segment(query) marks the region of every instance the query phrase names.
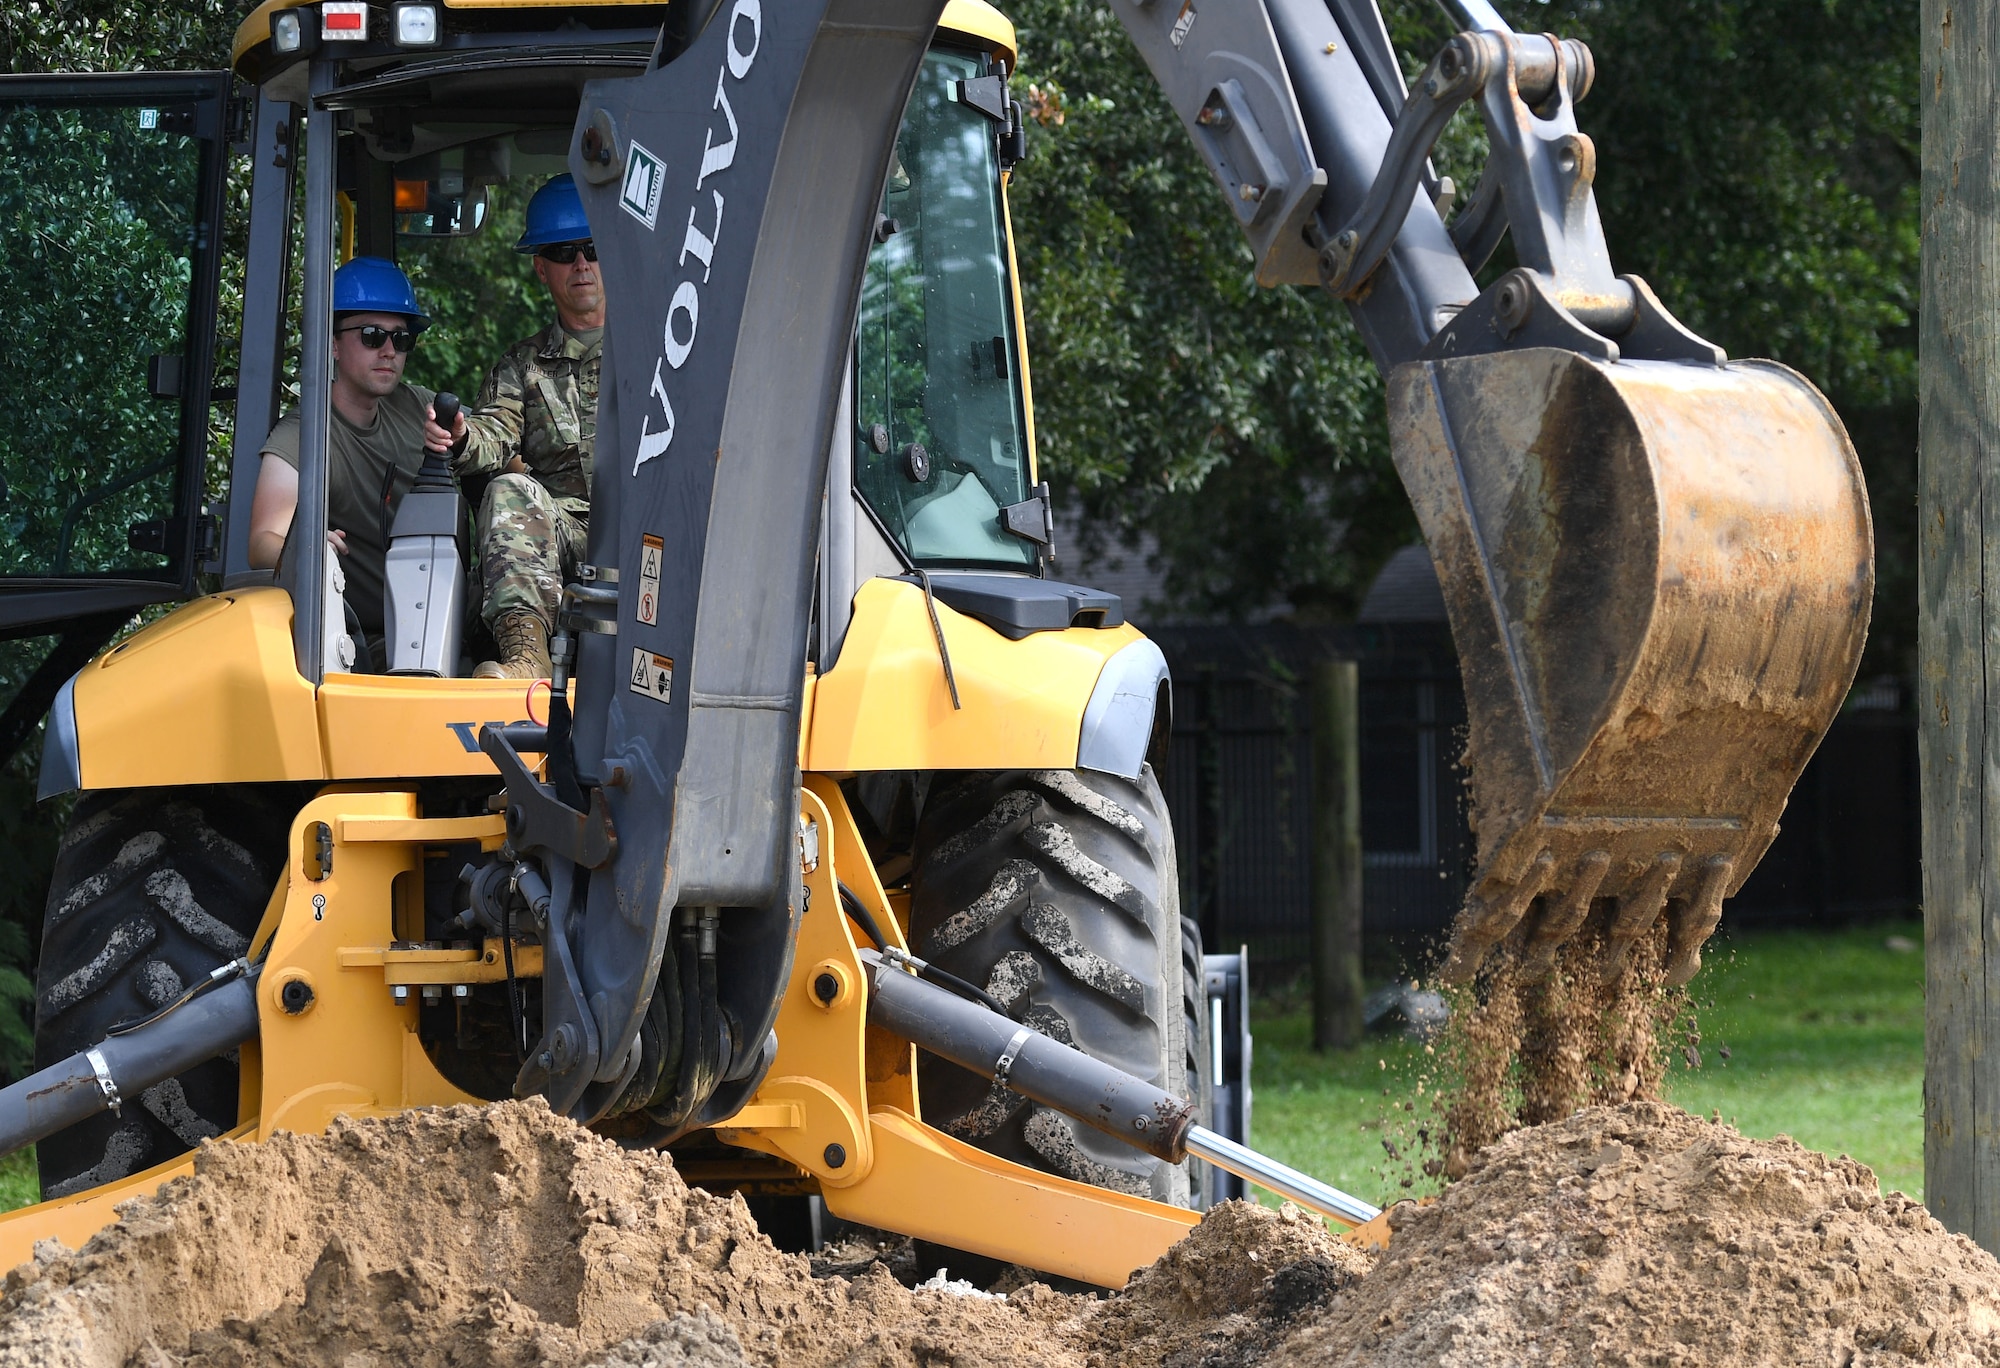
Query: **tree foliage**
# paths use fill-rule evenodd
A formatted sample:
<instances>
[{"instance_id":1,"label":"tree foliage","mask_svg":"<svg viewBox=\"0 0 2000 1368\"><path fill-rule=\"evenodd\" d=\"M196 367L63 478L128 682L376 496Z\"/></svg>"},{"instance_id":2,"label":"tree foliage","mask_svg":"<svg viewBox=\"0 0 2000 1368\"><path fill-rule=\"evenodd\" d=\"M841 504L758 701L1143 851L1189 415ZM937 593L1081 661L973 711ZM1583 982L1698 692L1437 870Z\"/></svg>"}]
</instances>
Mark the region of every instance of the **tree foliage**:
<instances>
[{"instance_id":1,"label":"tree foliage","mask_svg":"<svg viewBox=\"0 0 2000 1368\"><path fill-rule=\"evenodd\" d=\"M1027 0L1013 9L1023 51L1020 74L1037 127L1031 160L1015 169L1011 197L1033 366L1039 457L1062 498L1080 498L1102 530L1149 530L1160 538L1174 596L1196 607L1260 606L1272 597L1352 596L1339 563L1315 551L1339 541L1357 505L1387 509L1390 546L1410 535L1407 514L1398 515L1379 428L1380 381L1344 317L1309 294L1256 287L1251 256L1215 186L1108 8L1074 0ZM1219 534L1233 550L1241 538L1263 544L1259 556L1214 555Z\"/></svg>"},{"instance_id":2,"label":"tree foliage","mask_svg":"<svg viewBox=\"0 0 2000 1368\"><path fill-rule=\"evenodd\" d=\"M220 69L228 64L231 36L251 6L230 0L174 0L171 4L143 3L139 0L12 0L0 8L0 68L12 73Z\"/></svg>"},{"instance_id":3,"label":"tree foliage","mask_svg":"<svg viewBox=\"0 0 2000 1368\"><path fill-rule=\"evenodd\" d=\"M0 156L0 220L9 242L8 274L43 259L50 270L9 292L33 346L17 349L23 358L49 363L50 343L68 344L71 354L52 358L57 374L73 371L79 391L104 411L98 432L121 443L116 453L96 453L111 465L153 442L166 407L144 395L144 353L178 350L174 331L183 321L143 306L164 297L164 274L185 260L186 243L161 240L174 215L143 208L181 172L173 159L131 148L97 146L98 167L116 162L117 180L79 176L66 202L29 204L30 188L51 194L61 181L15 161L30 124L11 121L0 133L10 142ZM0 6L0 69L12 73L149 69L214 69L226 64L239 7L224 0L179 0L168 6L127 0L19 0ZM40 747L33 738L0 769L0 845L9 856L0 872L0 1081L22 1075L32 1063L33 968L43 906L68 802L34 799ZM49 501L34 513L67 504L91 473L61 433L40 433L50 457L37 475L49 488L20 491L23 503L0 529L9 564L21 554L29 495ZM240 233L247 186L232 186L227 240L236 267L225 261L220 334L230 355L241 296ZM12 697L54 643L51 637L0 642L0 698ZM66 405L28 417L16 412L14 438L22 422L46 420L76 430L73 411ZM158 513L154 508L121 508L101 521L121 538L125 521ZM61 260L65 251L101 268L93 275ZM227 426L215 430L212 453L227 450ZM135 136L128 129L94 131L98 139ZM83 157L93 148L66 148L57 155ZM138 356L137 388L130 384L133 356ZM104 552L102 527L89 532Z\"/></svg>"},{"instance_id":4,"label":"tree foliage","mask_svg":"<svg viewBox=\"0 0 2000 1368\"><path fill-rule=\"evenodd\" d=\"M485 227L475 235L431 241L406 239L399 246L398 256L432 321L411 357L405 373L408 380L434 390L454 392L470 405L489 370L510 345L547 326L553 316L546 291L535 278L529 257L515 251L528 198L538 186L511 180L492 186L492 201Z\"/></svg>"},{"instance_id":5,"label":"tree foliage","mask_svg":"<svg viewBox=\"0 0 2000 1368\"><path fill-rule=\"evenodd\" d=\"M0 437L0 573L17 575L119 572L137 577L162 575L167 556L129 550L125 531L132 523L172 513L180 459L180 405L152 397L146 381L150 355L181 352L185 339L201 150L194 138L155 125L147 128L130 106L16 109L0 126L0 232L13 246L0 263L0 292L13 301L16 323L38 345L11 350L0 371L38 401L18 408Z\"/></svg>"}]
</instances>

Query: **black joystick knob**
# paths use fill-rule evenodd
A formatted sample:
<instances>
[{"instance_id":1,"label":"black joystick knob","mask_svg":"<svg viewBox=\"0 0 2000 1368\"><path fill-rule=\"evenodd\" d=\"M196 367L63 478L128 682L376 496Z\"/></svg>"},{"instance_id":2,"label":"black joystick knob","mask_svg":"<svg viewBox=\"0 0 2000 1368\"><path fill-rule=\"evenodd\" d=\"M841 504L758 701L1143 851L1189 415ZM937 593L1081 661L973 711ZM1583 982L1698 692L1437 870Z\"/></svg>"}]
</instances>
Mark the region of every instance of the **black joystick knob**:
<instances>
[{"instance_id":1,"label":"black joystick knob","mask_svg":"<svg viewBox=\"0 0 2000 1368\"><path fill-rule=\"evenodd\" d=\"M412 490L442 490L454 488L448 462L443 453L427 450ZM457 395L447 392L439 392L434 397L432 405L434 421L449 434L461 411L462 403ZM454 443L452 450L457 451L462 443Z\"/></svg>"}]
</instances>

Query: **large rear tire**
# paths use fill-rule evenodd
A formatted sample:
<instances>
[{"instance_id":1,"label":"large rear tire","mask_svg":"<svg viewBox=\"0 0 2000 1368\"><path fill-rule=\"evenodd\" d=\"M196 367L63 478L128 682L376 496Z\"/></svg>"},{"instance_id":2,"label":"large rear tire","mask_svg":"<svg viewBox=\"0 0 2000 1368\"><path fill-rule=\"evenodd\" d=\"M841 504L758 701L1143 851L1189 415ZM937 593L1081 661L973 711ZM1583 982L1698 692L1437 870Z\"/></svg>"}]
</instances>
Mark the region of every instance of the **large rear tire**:
<instances>
[{"instance_id":1,"label":"large rear tire","mask_svg":"<svg viewBox=\"0 0 2000 1368\"><path fill-rule=\"evenodd\" d=\"M1090 771L1010 771L937 777L916 832L910 911L915 953L981 987L1037 1029L1178 1095L1205 1103L1201 958L1198 931L1190 944L1180 910L1171 824L1159 785L1149 766L1137 783ZM929 1123L1011 1161L1081 1181L1182 1206L1199 1205L1186 1164L1169 1165L931 1055L919 1062L921 1110Z\"/></svg>"},{"instance_id":2,"label":"large rear tire","mask_svg":"<svg viewBox=\"0 0 2000 1368\"><path fill-rule=\"evenodd\" d=\"M299 796L290 786L245 785L95 792L79 799L58 853L45 913L36 990L36 1067L45 1067L91 1047L119 1024L143 1019L224 962L243 954L285 865L286 839ZM109 1182L166 1160L238 1124L238 1064L233 1050L126 1100L119 1115L107 1112L40 1141L37 1154L44 1198L58 1197Z\"/></svg>"}]
</instances>

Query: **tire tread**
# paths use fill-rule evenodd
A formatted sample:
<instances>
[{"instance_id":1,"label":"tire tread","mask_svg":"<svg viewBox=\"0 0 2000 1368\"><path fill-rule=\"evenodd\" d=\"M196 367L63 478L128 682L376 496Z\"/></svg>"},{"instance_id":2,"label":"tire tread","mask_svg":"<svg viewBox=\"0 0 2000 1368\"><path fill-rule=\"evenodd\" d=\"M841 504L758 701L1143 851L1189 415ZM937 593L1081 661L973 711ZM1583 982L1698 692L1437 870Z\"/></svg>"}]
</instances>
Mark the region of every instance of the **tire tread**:
<instances>
[{"instance_id":1,"label":"tire tread","mask_svg":"<svg viewBox=\"0 0 2000 1368\"><path fill-rule=\"evenodd\" d=\"M36 988L36 1067L46 1067L95 1044L115 1027L153 1013L223 961L243 954L284 867L286 834L303 795L292 785L243 785L94 792L81 797L59 847L45 912ZM115 1180L235 1126L239 1089L234 1051L148 1089L123 1107L46 1138L36 1147L44 1196L57 1197Z\"/></svg>"},{"instance_id":2,"label":"tire tread","mask_svg":"<svg viewBox=\"0 0 2000 1368\"><path fill-rule=\"evenodd\" d=\"M915 952L1019 1011L1026 999L1025 1023L1180 1095L1200 1097L1199 1051L1189 1046L1189 1031L1201 1031L1200 974L1188 974L1170 823L1159 784L1149 768L1137 782L1086 771L1000 771L951 776L931 792L918 826L911 894L911 931ZM1170 1166L928 1054L919 1060L925 1117L943 1129L1015 1162L1128 1193L1186 1204L1191 1201L1186 1166Z\"/></svg>"}]
</instances>

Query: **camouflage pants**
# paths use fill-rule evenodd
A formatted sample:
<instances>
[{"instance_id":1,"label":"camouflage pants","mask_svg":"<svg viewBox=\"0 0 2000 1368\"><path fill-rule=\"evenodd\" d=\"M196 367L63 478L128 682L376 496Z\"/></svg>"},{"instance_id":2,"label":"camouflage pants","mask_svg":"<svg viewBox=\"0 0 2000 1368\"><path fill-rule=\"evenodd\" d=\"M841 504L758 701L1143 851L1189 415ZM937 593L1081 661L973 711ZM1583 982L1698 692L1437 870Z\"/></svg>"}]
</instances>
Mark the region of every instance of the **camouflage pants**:
<instances>
[{"instance_id":1,"label":"camouflage pants","mask_svg":"<svg viewBox=\"0 0 2000 1368\"><path fill-rule=\"evenodd\" d=\"M490 626L507 613L524 610L536 613L553 630L564 584L586 554L587 520L566 510L540 482L526 474L503 474L491 480L482 498L477 519L482 585L482 617Z\"/></svg>"}]
</instances>

